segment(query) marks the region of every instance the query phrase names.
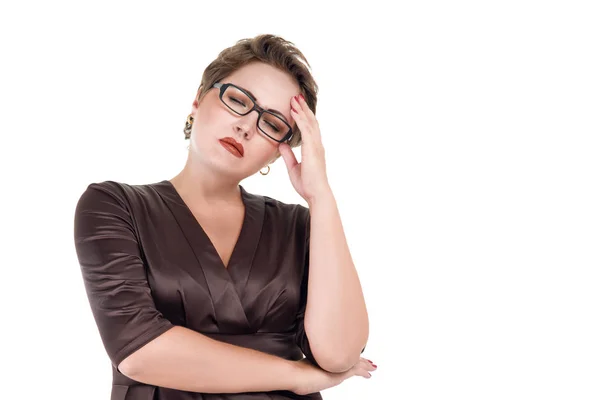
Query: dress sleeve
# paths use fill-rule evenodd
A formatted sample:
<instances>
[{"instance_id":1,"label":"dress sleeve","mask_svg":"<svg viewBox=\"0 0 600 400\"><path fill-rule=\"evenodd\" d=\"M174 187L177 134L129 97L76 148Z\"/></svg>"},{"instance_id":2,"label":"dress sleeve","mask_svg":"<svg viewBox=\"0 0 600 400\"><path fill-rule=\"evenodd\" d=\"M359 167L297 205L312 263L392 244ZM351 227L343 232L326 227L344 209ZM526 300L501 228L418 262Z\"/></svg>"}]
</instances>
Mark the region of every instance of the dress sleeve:
<instances>
[{"instance_id":1,"label":"dress sleeve","mask_svg":"<svg viewBox=\"0 0 600 400\"><path fill-rule=\"evenodd\" d=\"M174 326L156 309L149 285L128 203L123 191L115 182L107 181L89 185L77 202L74 219L74 241L87 295L103 344L114 367L118 368L119 363L131 354Z\"/></svg>"}]
</instances>

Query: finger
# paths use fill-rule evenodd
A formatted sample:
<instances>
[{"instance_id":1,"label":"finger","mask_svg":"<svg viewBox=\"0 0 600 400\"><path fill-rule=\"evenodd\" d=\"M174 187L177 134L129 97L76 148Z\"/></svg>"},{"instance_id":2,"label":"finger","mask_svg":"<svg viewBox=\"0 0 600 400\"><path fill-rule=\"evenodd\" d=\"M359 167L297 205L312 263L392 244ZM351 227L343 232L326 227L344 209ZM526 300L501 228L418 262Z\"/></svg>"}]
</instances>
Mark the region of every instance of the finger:
<instances>
[{"instance_id":1,"label":"finger","mask_svg":"<svg viewBox=\"0 0 600 400\"><path fill-rule=\"evenodd\" d=\"M366 368L368 368L360 362L359 361L352 369L347 372L349 372L349 376L362 376L366 378L370 375Z\"/></svg>"},{"instance_id":2,"label":"finger","mask_svg":"<svg viewBox=\"0 0 600 400\"><path fill-rule=\"evenodd\" d=\"M315 114L311 110L303 96L300 94L293 98L299 106L300 108L307 117L307 119L313 122L317 122ZM297 109L299 108L294 107Z\"/></svg>"},{"instance_id":3,"label":"finger","mask_svg":"<svg viewBox=\"0 0 600 400\"><path fill-rule=\"evenodd\" d=\"M302 100L298 101L299 100L293 96L292 101L292 116L296 122L302 134L303 139L310 135L309 141L314 137L320 141L320 131L318 123L314 115L306 103ZM295 109L298 112L294 112Z\"/></svg>"},{"instance_id":4,"label":"finger","mask_svg":"<svg viewBox=\"0 0 600 400\"><path fill-rule=\"evenodd\" d=\"M365 359L361 359L360 364L363 366L361 367L365 369L368 371L372 371L376 369L377 367L369 360Z\"/></svg>"},{"instance_id":5,"label":"finger","mask_svg":"<svg viewBox=\"0 0 600 400\"><path fill-rule=\"evenodd\" d=\"M317 124L316 118L308 106L306 102L298 97L294 96L291 100L291 104L292 110L291 114L296 116L305 121L310 125Z\"/></svg>"},{"instance_id":6,"label":"finger","mask_svg":"<svg viewBox=\"0 0 600 400\"><path fill-rule=\"evenodd\" d=\"M369 370L373 370L377 368L377 365L372 361L368 359L365 359L371 369Z\"/></svg>"},{"instance_id":7,"label":"finger","mask_svg":"<svg viewBox=\"0 0 600 400\"><path fill-rule=\"evenodd\" d=\"M292 115L301 134L303 144L308 144L309 146L313 146L317 145L319 139L315 136L314 129L311 125L306 119L306 118L292 111Z\"/></svg>"},{"instance_id":8,"label":"finger","mask_svg":"<svg viewBox=\"0 0 600 400\"><path fill-rule=\"evenodd\" d=\"M297 101L301 106L302 109L313 127L314 131L314 135L318 138L319 142L321 139L321 134L320 130L319 123L315 115L308 105L306 101L302 95L298 95Z\"/></svg>"},{"instance_id":9,"label":"finger","mask_svg":"<svg viewBox=\"0 0 600 400\"><path fill-rule=\"evenodd\" d=\"M374 371L376 368L368 360L364 359L361 358L357 364L353 367L353 374L367 377L367 375L370 376L370 371Z\"/></svg>"},{"instance_id":10,"label":"finger","mask_svg":"<svg viewBox=\"0 0 600 400\"><path fill-rule=\"evenodd\" d=\"M371 374L367 371L363 369L358 369L355 374L355 376L361 376L367 378L367 379L371 377Z\"/></svg>"},{"instance_id":11,"label":"finger","mask_svg":"<svg viewBox=\"0 0 600 400\"><path fill-rule=\"evenodd\" d=\"M366 372L370 372L376 370L377 368L374 364L367 359L361 358L357 364L356 363L356 368L360 370L364 370Z\"/></svg>"},{"instance_id":12,"label":"finger","mask_svg":"<svg viewBox=\"0 0 600 400\"><path fill-rule=\"evenodd\" d=\"M295 97L292 97L291 102L291 109L292 107L291 114L292 116L296 122L298 124L302 123L303 126L298 126L301 130L306 126L308 125L308 120L307 115L300 105Z\"/></svg>"},{"instance_id":13,"label":"finger","mask_svg":"<svg viewBox=\"0 0 600 400\"><path fill-rule=\"evenodd\" d=\"M279 146L279 150L282 157L283 158L289 173L291 173L293 169L298 163L298 162L289 144L285 143L281 143Z\"/></svg>"}]
</instances>

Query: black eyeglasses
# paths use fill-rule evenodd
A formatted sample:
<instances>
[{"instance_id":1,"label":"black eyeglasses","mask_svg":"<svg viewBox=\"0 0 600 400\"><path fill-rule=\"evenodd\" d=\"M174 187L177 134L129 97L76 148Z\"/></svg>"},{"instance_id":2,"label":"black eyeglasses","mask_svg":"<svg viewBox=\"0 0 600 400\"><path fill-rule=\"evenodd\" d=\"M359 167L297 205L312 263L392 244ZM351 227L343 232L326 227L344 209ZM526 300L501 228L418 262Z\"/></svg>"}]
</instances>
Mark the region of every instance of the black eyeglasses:
<instances>
[{"instance_id":1,"label":"black eyeglasses","mask_svg":"<svg viewBox=\"0 0 600 400\"><path fill-rule=\"evenodd\" d=\"M242 116L256 110L259 114L257 121L257 128L271 139L279 143L287 141L292 137L292 127L280 116L271 111L264 109L257 105L253 97L243 89L231 83L221 83L217 82L212 87L220 89L219 98L227 107L237 114Z\"/></svg>"}]
</instances>

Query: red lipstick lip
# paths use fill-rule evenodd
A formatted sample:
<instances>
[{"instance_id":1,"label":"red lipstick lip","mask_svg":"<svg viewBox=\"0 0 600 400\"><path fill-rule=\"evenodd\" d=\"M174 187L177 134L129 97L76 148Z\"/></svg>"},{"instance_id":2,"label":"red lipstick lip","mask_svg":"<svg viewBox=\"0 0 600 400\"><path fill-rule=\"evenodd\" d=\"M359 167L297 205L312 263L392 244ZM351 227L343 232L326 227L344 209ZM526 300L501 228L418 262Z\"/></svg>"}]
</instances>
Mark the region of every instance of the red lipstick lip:
<instances>
[{"instance_id":1,"label":"red lipstick lip","mask_svg":"<svg viewBox=\"0 0 600 400\"><path fill-rule=\"evenodd\" d=\"M225 137L218 140L229 144L234 147L235 147L242 157L244 156L244 150L243 145L235 140L234 138L230 137Z\"/></svg>"}]
</instances>

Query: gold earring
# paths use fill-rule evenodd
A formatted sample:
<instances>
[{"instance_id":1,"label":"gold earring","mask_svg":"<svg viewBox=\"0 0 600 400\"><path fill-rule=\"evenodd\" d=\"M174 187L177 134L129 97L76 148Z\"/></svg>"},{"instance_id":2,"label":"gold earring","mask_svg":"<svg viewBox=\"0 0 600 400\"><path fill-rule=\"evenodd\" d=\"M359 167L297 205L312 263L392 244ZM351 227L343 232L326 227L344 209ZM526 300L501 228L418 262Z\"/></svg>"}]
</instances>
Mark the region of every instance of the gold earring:
<instances>
[{"instance_id":1,"label":"gold earring","mask_svg":"<svg viewBox=\"0 0 600 400\"><path fill-rule=\"evenodd\" d=\"M186 120L185 126L183 130L183 131L187 140L189 138L191 134L191 130L194 119L192 116L192 114L189 114Z\"/></svg>"},{"instance_id":2,"label":"gold earring","mask_svg":"<svg viewBox=\"0 0 600 400\"><path fill-rule=\"evenodd\" d=\"M260 172L263 176L267 175L270 171L270 167L269 165L265 166L268 168L266 173L263 173L262 169L261 168Z\"/></svg>"}]
</instances>

